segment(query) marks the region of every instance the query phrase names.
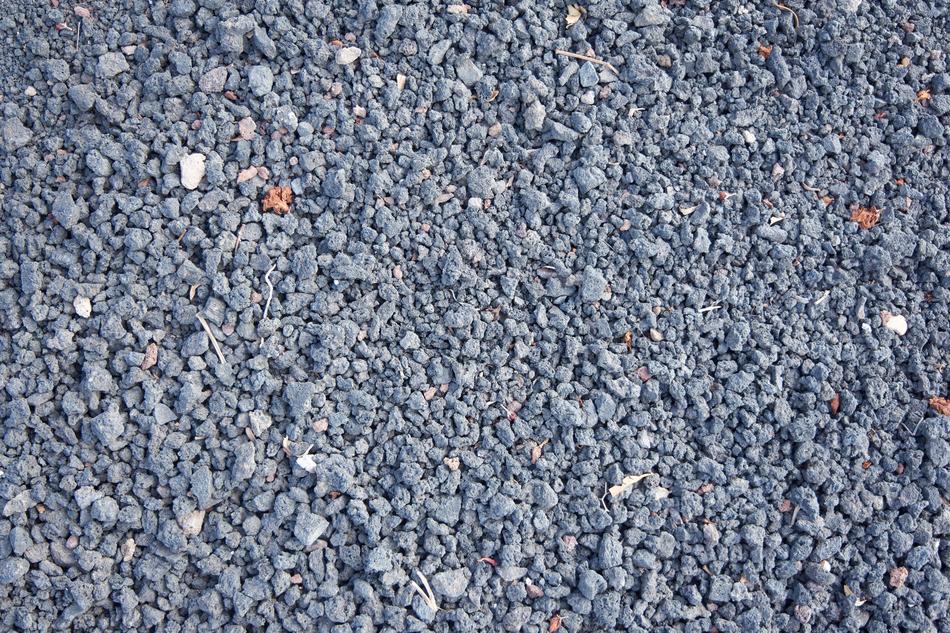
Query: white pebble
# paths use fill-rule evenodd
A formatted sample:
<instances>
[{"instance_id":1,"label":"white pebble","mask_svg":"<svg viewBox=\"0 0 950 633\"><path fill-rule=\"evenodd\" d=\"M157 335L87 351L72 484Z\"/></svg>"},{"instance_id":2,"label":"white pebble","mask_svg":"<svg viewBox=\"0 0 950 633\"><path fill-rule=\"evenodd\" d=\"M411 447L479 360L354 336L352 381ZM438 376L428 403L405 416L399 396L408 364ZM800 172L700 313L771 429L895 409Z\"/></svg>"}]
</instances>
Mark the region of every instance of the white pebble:
<instances>
[{"instance_id":1,"label":"white pebble","mask_svg":"<svg viewBox=\"0 0 950 633\"><path fill-rule=\"evenodd\" d=\"M181 185L187 189L192 190L197 188L205 173L205 155L198 153L191 153L180 160L181 178Z\"/></svg>"},{"instance_id":2,"label":"white pebble","mask_svg":"<svg viewBox=\"0 0 950 633\"><path fill-rule=\"evenodd\" d=\"M336 64L345 65L353 63L361 56L362 52L360 48L356 47L345 47L338 50L336 54Z\"/></svg>"},{"instance_id":3,"label":"white pebble","mask_svg":"<svg viewBox=\"0 0 950 633\"><path fill-rule=\"evenodd\" d=\"M73 304L74 308L77 315L83 318L90 318L92 311L92 307L90 299L82 296L78 296L74 299Z\"/></svg>"}]
</instances>

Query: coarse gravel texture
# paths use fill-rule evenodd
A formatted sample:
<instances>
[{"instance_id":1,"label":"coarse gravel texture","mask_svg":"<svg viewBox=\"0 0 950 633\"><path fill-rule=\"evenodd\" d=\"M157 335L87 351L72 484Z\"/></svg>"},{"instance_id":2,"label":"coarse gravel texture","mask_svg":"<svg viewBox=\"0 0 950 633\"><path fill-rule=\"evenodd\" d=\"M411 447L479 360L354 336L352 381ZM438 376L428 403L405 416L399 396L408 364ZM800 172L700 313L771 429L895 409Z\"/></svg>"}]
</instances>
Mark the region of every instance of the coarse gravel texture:
<instances>
[{"instance_id":1,"label":"coarse gravel texture","mask_svg":"<svg viewBox=\"0 0 950 633\"><path fill-rule=\"evenodd\" d=\"M7 631L343 631L943 632L950 621L950 420L940 413L950 384L950 225L947 148L950 133L948 0L687 1L621 0L569 3L268 0L6 0L0 12L0 384L0 629Z\"/></svg>"}]
</instances>

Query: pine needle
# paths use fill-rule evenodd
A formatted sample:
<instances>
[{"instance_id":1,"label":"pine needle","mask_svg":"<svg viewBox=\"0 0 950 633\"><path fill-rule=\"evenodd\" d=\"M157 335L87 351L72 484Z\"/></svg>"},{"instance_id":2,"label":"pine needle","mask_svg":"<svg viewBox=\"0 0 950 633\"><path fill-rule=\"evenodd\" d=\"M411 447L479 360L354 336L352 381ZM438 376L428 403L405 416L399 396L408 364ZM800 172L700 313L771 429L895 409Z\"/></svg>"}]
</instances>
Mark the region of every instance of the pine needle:
<instances>
[{"instance_id":1,"label":"pine needle","mask_svg":"<svg viewBox=\"0 0 950 633\"><path fill-rule=\"evenodd\" d=\"M227 365L226 361L216 339L204 318L200 315L196 315L196 316L210 340L222 365Z\"/></svg>"},{"instance_id":2,"label":"pine needle","mask_svg":"<svg viewBox=\"0 0 950 633\"><path fill-rule=\"evenodd\" d=\"M425 576L420 570L416 569L415 572L422 582L425 590L414 581L409 581L412 587L424 602L433 612L437 612L439 608L431 588Z\"/></svg>"}]
</instances>

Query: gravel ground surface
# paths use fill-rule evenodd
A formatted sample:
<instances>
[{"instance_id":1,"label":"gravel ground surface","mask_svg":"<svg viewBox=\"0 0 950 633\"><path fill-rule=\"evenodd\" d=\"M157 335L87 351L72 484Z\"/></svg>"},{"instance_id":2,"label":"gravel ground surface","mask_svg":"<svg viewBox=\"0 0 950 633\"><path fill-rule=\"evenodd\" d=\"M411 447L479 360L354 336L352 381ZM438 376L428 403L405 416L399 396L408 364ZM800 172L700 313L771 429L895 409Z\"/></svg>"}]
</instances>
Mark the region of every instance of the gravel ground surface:
<instances>
[{"instance_id":1,"label":"gravel ground surface","mask_svg":"<svg viewBox=\"0 0 950 633\"><path fill-rule=\"evenodd\" d=\"M3 631L320 632L488 631L569 632L949 631L950 612L950 281L948 1L828 0L783 3L704 0L470 3L288 0L5 0L0 13L0 380L0 623Z\"/></svg>"}]
</instances>

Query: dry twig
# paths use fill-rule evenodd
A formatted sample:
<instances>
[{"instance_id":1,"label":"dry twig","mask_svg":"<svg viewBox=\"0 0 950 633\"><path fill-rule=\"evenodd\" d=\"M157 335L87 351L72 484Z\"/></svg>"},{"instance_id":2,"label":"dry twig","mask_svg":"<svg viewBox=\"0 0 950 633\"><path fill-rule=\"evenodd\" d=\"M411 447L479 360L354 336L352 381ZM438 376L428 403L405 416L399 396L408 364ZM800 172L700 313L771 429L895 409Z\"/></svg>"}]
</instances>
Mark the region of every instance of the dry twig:
<instances>
[{"instance_id":1,"label":"dry twig","mask_svg":"<svg viewBox=\"0 0 950 633\"><path fill-rule=\"evenodd\" d=\"M793 16L794 24L796 31L799 27L800 21L798 15L794 10L787 6L783 4L776 2L772 4L777 8L784 11L789 12Z\"/></svg>"},{"instance_id":2,"label":"dry twig","mask_svg":"<svg viewBox=\"0 0 950 633\"><path fill-rule=\"evenodd\" d=\"M560 49L555 49L554 53L578 59L605 66L607 68L612 72L619 77L619 73L616 68L606 61L598 59L594 57L571 52Z\"/></svg>"}]
</instances>

